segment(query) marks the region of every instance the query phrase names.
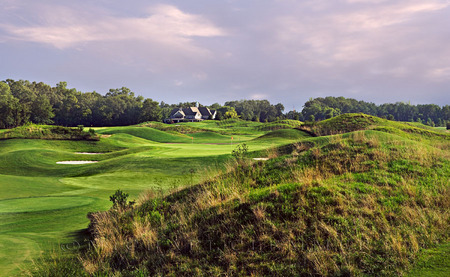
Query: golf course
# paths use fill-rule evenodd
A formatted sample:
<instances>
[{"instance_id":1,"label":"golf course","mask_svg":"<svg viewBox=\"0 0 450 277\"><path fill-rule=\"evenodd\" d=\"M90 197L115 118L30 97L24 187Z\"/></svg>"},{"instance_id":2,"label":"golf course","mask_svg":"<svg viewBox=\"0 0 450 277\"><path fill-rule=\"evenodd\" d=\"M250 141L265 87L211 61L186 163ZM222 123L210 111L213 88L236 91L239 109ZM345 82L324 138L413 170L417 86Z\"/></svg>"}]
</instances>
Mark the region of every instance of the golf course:
<instances>
[{"instance_id":1,"label":"golf course","mask_svg":"<svg viewBox=\"0 0 450 277\"><path fill-rule=\"evenodd\" d=\"M0 275L5 276L15 275L30 266L31 261L50 251L73 249L83 243L82 232L87 228L89 221L86 216L90 212L106 210L112 207L108 197L119 189L129 194L131 199L137 199L142 192L150 190L163 194L175 188L189 186L214 175L231 156L232 150L240 143L246 143L251 151L263 150L292 142L309 136L305 133L294 129L271 131L272 126L266 130L263 123L233 121L217 123L213 121L205 121L200 123L186 123L168 126L174 130L160 130L164 125L160 123L151 123L125 127L113 127L93 128L100 138L94 141L80 140L27 139L22 136L0 140L0 249ZM1 130L0 135L5 134L8 130ZM147 127L154 125L160 129ZM82 164L87 160L93 163Z\"/></svg>"},{"instance_id":2,"label":"golf course","mask_svg":"<svg viewBox=\"0 0 450 277\"><path fill-rule=\"evenodd\" d=\"M0 130L0 269L2 276L26 275L39 276L183 276L222 275L288 276L307 275L390 276L399 274L444 276L448 272L450 143L448 131L415 123L397 122L363 114L345 114L322 121L302 123L293 119L264 123L233 119L172 124L148 122L130 126L92 128L88 129L28 124L17 128Z\"/></svg>"}]
</instances>

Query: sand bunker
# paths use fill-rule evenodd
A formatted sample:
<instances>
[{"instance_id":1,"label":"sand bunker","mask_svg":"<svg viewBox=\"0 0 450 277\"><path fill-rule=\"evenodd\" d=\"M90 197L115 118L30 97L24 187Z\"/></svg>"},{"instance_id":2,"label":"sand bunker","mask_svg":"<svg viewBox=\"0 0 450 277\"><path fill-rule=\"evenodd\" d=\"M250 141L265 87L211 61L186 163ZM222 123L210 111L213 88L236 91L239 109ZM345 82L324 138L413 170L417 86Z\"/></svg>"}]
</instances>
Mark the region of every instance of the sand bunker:
<instances>
[{"instance_id":1,"label":"sand bunker","mask_svg":"<svg viewBox=\"0 0 450 277\"><path fill-rule=\"evenodd\" d=\"M74 154L78 154L91 155L104 154L106 153L94 152L77 152Z\"/></svg>"},{"instance_id":2,"label":"sand bunker","mask_svg":"<svg viewBox=\"0 0 450 277\"><path fill-rule=\"evenodd\" d=\"M260 160L265 161L270 159L268 158L253 158L253 160Z\"/></svg>"},{"instance_id":3,"label":"sand bunker","mask_svg":"<svg viewBox=\"0 0 450 277\"><path fill-rule=\"evenodd\" d=\"M72 165L87 164L96 163L99 161L58 161L60 162L56 162L56 164L68 164Z\"/></svg>"}]
</instances>

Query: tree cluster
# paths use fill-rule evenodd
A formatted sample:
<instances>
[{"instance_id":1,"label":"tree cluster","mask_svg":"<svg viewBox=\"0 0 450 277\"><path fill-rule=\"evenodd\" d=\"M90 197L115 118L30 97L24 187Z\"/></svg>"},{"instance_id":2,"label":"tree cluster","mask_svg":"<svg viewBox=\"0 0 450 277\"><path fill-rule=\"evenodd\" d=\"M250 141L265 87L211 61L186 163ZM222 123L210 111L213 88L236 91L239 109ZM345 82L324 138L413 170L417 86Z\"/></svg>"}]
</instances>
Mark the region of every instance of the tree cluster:
<instances>
[{"instance_id":1,"label":"tree cluster","mask_svg":"<svg viewBox=\"0 0 450 277\"><path fill-rule=\"evenodd\" d=\"M54 87L45 84L20 80L16 81L9 79L4 82L0 82L0 128L12 128L30 122L38 124L53 124L65 126L75 126L79 125L92 126L130 125L152 120L157 121L161 120L161 109L158 102L135 95L131 90L125 87L118 89L111 89L105 96L95 92L81 93L75 89L69 89L66 82L60 82Z\"/></svg>"},{"instance_id":2,"label":"tree cluster","mask_svg":"<svg viewBox=\"0 0 450 277\"><path fill-rule=\"evenodd\" d=\"M336 116L345 113L363 113L393 120L423 123L432 126L445 126L450 119L450 106L446 105L442 107L434 104L426 104L412 105L408 103L404 103L400 102L377 105L373 103L362 101L358 101L354 99L341 97L327 97L311 99L305 103L304 107L300 114L288 113L287 117L298 116L300 120L322 120Z\"/></svg>"},{"instance_id":3,"label":"tree cluster","mask_svg":"<svg viewBox=\"0 0 450 277\"><path fill-rule=\"evenodd\" d=\"M284 117L283 110L284 112L284 106L280 103L273 105L267 100L240 100L238 101L231 101L225 102L224 107L229 107L230 109L234 109L239 117L244 120L248 120L264 122L270 122Z\"/></svg>"}]
</instances>

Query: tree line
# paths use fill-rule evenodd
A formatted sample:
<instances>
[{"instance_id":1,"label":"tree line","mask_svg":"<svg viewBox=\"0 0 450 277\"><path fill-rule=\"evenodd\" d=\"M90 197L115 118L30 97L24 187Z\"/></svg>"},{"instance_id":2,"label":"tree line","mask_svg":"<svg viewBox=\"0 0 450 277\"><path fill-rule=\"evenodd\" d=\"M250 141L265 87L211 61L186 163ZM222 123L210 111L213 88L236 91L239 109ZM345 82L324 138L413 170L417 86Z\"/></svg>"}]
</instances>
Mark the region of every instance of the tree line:
<instances>
[{"instance_id":1,"label":"tree line","mask_svg":"<svg viewBox=\"0 0 450 277\"><path fill-rule=\"evenodd\" d=\"M67 88L67 82L60 82L54 88L41 82L19 81L8 79L0 83L0 129L17 127L30 122L37 124L52 124L64 126L126 126L148 121L161 121L169 117L171 112L174 108L195 106L197 102L187 102L175 104L170 104L138 96L128 88L110 89L105 95L95 92L81 92L73 88ZM217 111L216 119L235 118L263 122L269 122L285 118L303 121L313 121L327 119L343 113L360 112L399 121L413 121L422 122L432 126L436 125L443 126L450 121L450 109L449 105L441 107L435 104L413 105L401 103L376 105L372 103L341 97L328 97L311 99L305 103L302 111L290 111L284 114L284 106L280 103L273 105L267 100L245 100L227 101L222 105L215 103L206 107Z\"/></svg>"},{"instance_id":2,"label":"tree line","mask_svg":"<svg viewBox=\"0 0 450 277\"><path fill-rule=\"evenodd\" d=\"M83 93L74 89L69 89L66 82L60 82L54 88L41 82L17 81L9 79L0 83L0 128L11 128L31 122L37 124L53 124L65 126L75 126L79 125L94 126L131 125L146 121L161 121L161 109L158 102L149 98L145 99L141 96L137 96L129 89L125 87L118 89L111 89L104 95L94 92Z\"/></svg>"},{"instance_id":3,"label":"tree line","mask_svg":"<svg viewBox=\"0 0 450 277\"><path fill-rule=\"evenodd\" d=\"M368 102L355 100L355 99L340 97L327 97L311 99L305 103L304 107L301 113L289 112L287 116L293 118L297 118L303 121L314 121L327 119L345 113L363 113L397 121L418 122L432 126L445 126L447 122L450 122L450 107L448 104L441 107L435 104L426 104L412 105L408 103L399 102L395 103L389 103L378 105Z\"/></svg>"}]
</instances>

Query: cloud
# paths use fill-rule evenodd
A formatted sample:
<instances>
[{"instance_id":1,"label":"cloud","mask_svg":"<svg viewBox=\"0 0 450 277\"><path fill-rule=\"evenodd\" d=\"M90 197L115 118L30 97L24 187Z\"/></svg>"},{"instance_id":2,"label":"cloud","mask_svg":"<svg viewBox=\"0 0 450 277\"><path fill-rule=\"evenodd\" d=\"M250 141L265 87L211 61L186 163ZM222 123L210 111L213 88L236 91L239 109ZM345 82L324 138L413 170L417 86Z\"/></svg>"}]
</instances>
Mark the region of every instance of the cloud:
<instances>
[{"instance_id":1,"label":"cloud","mask_svg":"<svg viewBox=\"0 0 450 277\"><path fill-rule=\"evenodd\" d=\"M115 41L142 41L179 46L184 44L192 47L189 43L193 37L212 37L225 35L225 31L217 27L211 22L199 15L188 14L171 5L157 5L149 9L149 14L145 17L128 17L124 18L108 16L104 16L99 19L92 15L86 15L79 11L62 7L47 8L44 12L54 14L45 17L45 22L41 24L32 26L20 26L3 23L0 27L17 40L48 44L60 49L75 47L83 43Z\"/></svg>"},{"instance_id":2,"label":"cloud","mask_svg":"<svg viewBox=\"0 0 450 277\"><path fill-rule=\"evenodd\" d=\"M257 93L255 94L251 94L250 98L253 100L260 100L267 99L268 95L266 94Z\"/></svg>"},{"instance_id":3,"label":"cloud","mask_svg":"<svg viewBox=\"0 0 450 277\"><path fill-rule=\"evenodd\" d=\"M427 75L431 80L439 82L446 81L450 81L450 67L445 67L443 68L438 68L430 70Z\"/></svg>"},{"instance_id":4,"label":"cloud","mask_svg":"<svg viewBox=\"0 0 450 277\"><path fill-rule=\"evenodd\" d=\"M204 81L207 80L208 76L209 75L204 72L197 72L199 73L195 73L191 75L196 79L200 81Z\"/></svg>"},{"instance_id":5,"label":"cloud","mask_svg":"<svg viewBox=\"0 0 450 277\"><path fill-rule=\"evenodd\" d=\"M450 3L435 2L431 1L425 3L422 1L418 2L414 1L406 4L404 3L385 4L382 6L372 7L371 9L363 10L359 10L347 13L343 15L335 16L337 17L333 20L340 25L349 28L348 30L353 32L370 30L383 28L410 20L414 16L424 13L440 10L448 7Z\"/></svg>"},{"instance_id":6,"label":"cloud","mask_svg":"<svg viewBox=\"0 0 450 277\"><path fill-rule=\"evenodd\" d=\"M441 38L432 37L429 31L429 25L418 26L419 22L434 12L446 9L450 6L450 2L434 1L392 1L378 6L378 1L357 1L371 4L362 6L350 4L339 7L329 6L329 9L336 8L333 12L324 12L317 14L309 15L305 13L300 16L279 16L274 20L273 37L268 39L267 43L273 52L291 55L292 60L302 67L309 66L318 70L349 67L372 63L380 67L384 60L388 59L391 66L400 68L412 58L407 55L419 51L424 51L428 47L435 47ZM397 71L393 75L404 75L405 70ZM442 47L437 48L444 53L449 52ZM432 28L442 28L439 26L432 26ZM423 41L418 41L420 36Z\"/></svg>"}]
</instances>

